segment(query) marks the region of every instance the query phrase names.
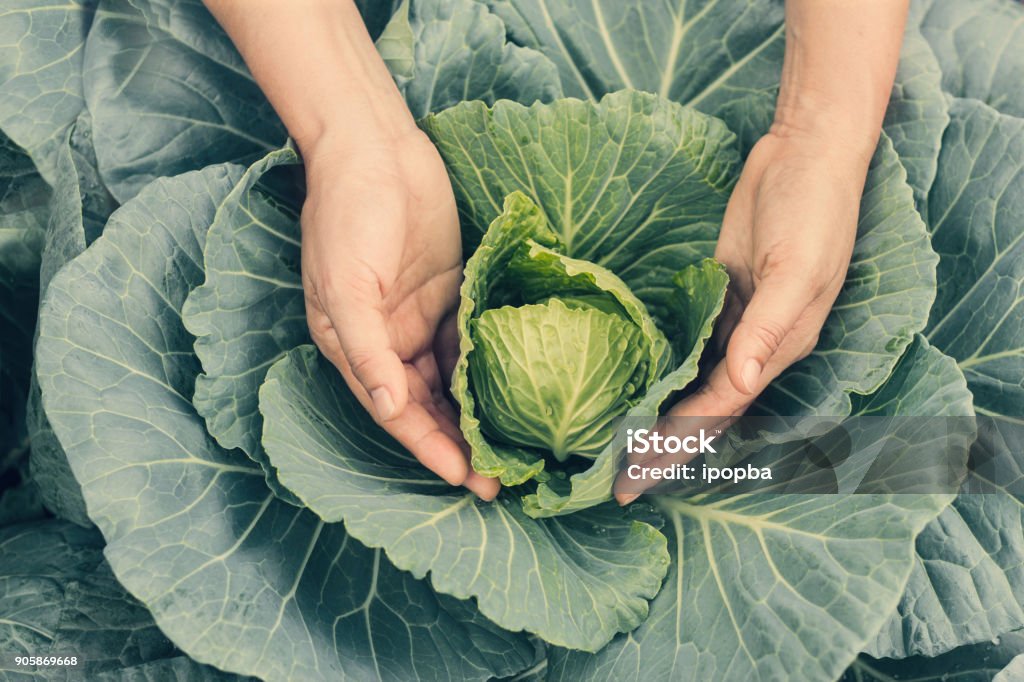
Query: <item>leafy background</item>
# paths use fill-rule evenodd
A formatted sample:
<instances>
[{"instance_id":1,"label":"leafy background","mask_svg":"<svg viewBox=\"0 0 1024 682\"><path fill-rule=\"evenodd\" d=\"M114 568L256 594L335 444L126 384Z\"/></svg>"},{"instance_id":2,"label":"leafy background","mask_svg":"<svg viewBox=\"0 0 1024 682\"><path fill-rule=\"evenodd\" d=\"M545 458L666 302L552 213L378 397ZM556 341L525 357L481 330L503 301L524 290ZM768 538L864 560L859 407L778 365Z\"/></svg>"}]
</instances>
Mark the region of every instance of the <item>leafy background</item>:
<instances>
[{"instance_id":1,"label":"leafy background","mask_svg":"<svg viewBox=\"0 0 1024 682\"><path fill-rule=\"evenodd\" d=\"M74 678L74 672L10 670L11 653L82 654L89 679L215 679L251 675L267 679L663 679L1016 679L1022 675L1024 596L1020 421L1024 410L1024 90L1024 9L1009 0L915 0L880 145L869 173L850 276L816 350L769 388L756 409L791 415L982 415L974 456L997 460L975 472L960 496L759 496L677 499L621 510L605 502L604 469L573 477L571 491L538 488L525 502L512 490L490 506L435 481L372 425L309 342L302 317L296 217L301 203L301 163L240 57L198 0L9 0L0 14L0 532L0 677ZM583 256L614 269L653 307L661 272L710 254L729 189L745 153L770 123L785 36L781 1L710 0L684 3L557 0L357 2L402 93L443 155L454 181L468 254L512 190L525 191ZM601 234L639 233L627 249L600 249ZM629 162L643 154L661 159L657 172ZM605 145L578 145L584 129ZM566 184L585 171L594 182Z\"/></svg>"}]
</instances>

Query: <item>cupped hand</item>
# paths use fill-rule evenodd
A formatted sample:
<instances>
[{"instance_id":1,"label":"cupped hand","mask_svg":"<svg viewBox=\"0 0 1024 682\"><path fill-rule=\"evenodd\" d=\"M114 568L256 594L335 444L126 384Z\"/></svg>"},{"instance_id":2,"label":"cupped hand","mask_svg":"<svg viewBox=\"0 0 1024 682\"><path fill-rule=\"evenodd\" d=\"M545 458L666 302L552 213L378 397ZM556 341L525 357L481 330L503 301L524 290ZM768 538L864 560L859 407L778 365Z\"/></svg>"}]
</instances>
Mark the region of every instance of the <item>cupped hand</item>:
<instances>
[{"instance_id":1,"label":"cupped hand","mask_svg":"<svg viewBox=\"0 0 1024 682\"><path fill-rule=\"evenodd\" d=\"M855 239L860 199L870 155L869 149L841 146L836 140L793 132L782 134L771 132L760 140L752 150L728 204L715 255L726 266L731 280L725 308L716 329L715 342L725 356L712 370L698 391L675 406L669 415L729 418L743 413L772 380L792 364L809 354L817 343L819 334L844 282Z\"/></svg>"},{"instance_id":2,"label":"cupped hand","mask_svg":"<svg viewBox=\"0 0 1024 682\"><path fill-rule=\"evenodd\" d=\"M313 340L340 372L361 403L386 430L428 468L453 485L464 485L482 498L491 499L498 493L498 481L475 474L468 463L467 447L458 428L456 414L445 393L448 377L439 366L439 358L457 352L452 313L457 306L462 264L458 216L450 183L440 156L425 135L414 128L397 135L336 144L324 139L306 154L308 194L302 213L302 272L308 322Z\"/></svg>"},{"instance_id":3,"label":"cupped hand","mask_svg":"<svg viewBox=\"0 0 1024 682\"><path fill-rule=\"evenodd\" d=\"M665 434L727 427L734 418L745 412L767 385L789 366L808 355L816 346L819 334L844 282L854 243L861 195L870 154L866 147L842 147L833 140L809 135L769 133L753 147L728 204L714 255L728 270L730 281L725 307L716 327L714 342L720 355L724 354L695 392L671 408L656 430ZM636 484L620 474L614 495L621 505L636 499L649 484ZM693 456L665 455L644 465L658 466L689 461Z\"/></svg>"}]
</instances>

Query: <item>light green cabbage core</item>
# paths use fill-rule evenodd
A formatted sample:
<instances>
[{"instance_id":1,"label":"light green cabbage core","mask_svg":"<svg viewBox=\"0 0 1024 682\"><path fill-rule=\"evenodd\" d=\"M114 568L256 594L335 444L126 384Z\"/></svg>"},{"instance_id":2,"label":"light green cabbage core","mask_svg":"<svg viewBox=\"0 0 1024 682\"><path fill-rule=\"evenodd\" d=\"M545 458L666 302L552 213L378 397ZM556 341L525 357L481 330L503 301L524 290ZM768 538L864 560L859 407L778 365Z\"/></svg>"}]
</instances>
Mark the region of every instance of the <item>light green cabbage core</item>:
<instances>
[{"instance_id":1,"label":"light green cabbage core","mask_svg":"<svg viewBox=\"0 0 1024 682\"><path fill-rule=\"evenodd\" d=\"M625 413L643 387L648 364L648 353L641 340L641 329L628 318L570 298L569 305L554 297L544 303L487 310L470 326L476 348L468 366L478 400L488 408L480 413L484 433L514 445L547 450L560 462L573 455L595 458L610 441L615 431L615 419Z\"/></svg>"}]
</instances>

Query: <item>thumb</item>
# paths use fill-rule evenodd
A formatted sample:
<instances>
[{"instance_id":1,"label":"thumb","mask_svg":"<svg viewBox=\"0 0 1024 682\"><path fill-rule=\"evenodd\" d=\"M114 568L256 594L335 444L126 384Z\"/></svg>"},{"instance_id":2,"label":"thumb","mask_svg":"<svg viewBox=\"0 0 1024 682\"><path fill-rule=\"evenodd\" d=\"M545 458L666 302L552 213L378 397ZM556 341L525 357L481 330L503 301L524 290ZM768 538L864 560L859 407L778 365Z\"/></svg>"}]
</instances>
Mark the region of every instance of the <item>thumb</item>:
<instances>
[{"instance_id":1,"label":"thumb","mask_svg":"<svg viewBox=\"0 0 1024 682\"><path fill-rule=\"evenodd\" d=\"M759 283L734 330L728 343L726 358L727 371L732 384L740 393L758 394L774 376L765 372L765 368L783 345L787 337L816 296L816 290L804 277L782 274L766 277Z\"/></svg>"},{"instance_id":2,"label":"thumb","mask_svg":"<svg viewBox=\"0 0 1024 682\"><path fill-rule=\"evenodd\" d=\"M377 417L381 422L393 419L402 413L408 401L408 382L404 364L392 345L379 287L375 285L366 289L350 288L344 301L330 307L326 311L336 334L343 354L355 379L370 397Z\"/></svg>"}]
</instances>

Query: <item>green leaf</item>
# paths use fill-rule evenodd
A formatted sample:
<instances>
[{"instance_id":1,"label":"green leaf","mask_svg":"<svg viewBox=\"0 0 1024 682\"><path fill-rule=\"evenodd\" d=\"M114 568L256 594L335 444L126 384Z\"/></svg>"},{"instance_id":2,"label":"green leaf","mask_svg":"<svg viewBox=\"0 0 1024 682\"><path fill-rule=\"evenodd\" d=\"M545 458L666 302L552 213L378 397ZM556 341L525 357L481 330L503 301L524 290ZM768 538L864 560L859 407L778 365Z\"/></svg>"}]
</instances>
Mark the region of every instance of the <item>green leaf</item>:
<instances>
[{"instance_id":1,"label":"green leaf","mask_svg":"<svg viewBox=\"0 0 1024 682\"><path fill-rule=\"evenodd\" d=\"M1022 475L1019 442L995 443L994 453L984 453L985 443L992 443L994 425L982 421L982 435L975 444L971 468L962 493L918 536L914 569L898 608L867 652L876 657L935 656L966 644L992 639L1002 633L1024 626L1024 612L1019 605L1024 599L1024 577L1019 570L1024 561L1024 531L1022 527L1023 493L1018 482ZM909 371L918 376L914 390L905 393L903 412L922 415L973 415L970 395L954 361L918 340L901 362L887 387ZM926 349L928 355L941 358L941 363L931 361L932 370L924 374L929 365L910 357ZM952 447L949 435L943 437L943 447ZM1015 428L1007 424L1006 434L1012 434Z\"/></svg>"},{"instance_id":2,"label":"green leaf","mask_svg":"<svg viewBox=\"0 0 1024 682\"><path fill-rule=\"evenodd\" d=\"M242 454L221 449L208 434L190 399L199 364L179 313L189 290L203 282L202 254L206 233L217 211L245 174L242 168L225 165L154 182L112 216L102 237L54 277L42 312L36 367L47 413L82 487L89 514L107 539L106 556L119 581L150 610L164 633L195 660L235 672L268 678L335 679L481 679L510 674L530 664L534 653L529 643L500 630L467 605L436 596L427 584L393 567L380 553L356 542L340 524L326 525L311 513L278 501L265 485L262 470Z\"/></svg>"},{"instance_id":3,"label":"green leaf","mask_svg":"<svg viewBox=\"0 0 1024 682\"><path fill-rule=\"evenodd\" d=\"M657 592L667 563L663 536L652 526L632 519L613 504L565 517L537 521L524 515L519 498L505 492L495 503L480 502L471 492L452 488L421 465L371 421L332 366L309 345L292 352L272 368L259 396L264 420L264 445L285 484L322 518L331 522L344 519L346 528L360 541L386 550L391 561L419 577L430 573L433 586L439 591L463 599L474 597L483 615L509 630L525 629L561 646L597 650L617 632L632 630L647 615L647 600Z\"/></svg>"},{"instance_id":4,"label":"green leaf","mask_svg":"<svg viewBox=\"0 0 1024 682\"><path fill-rule=\"evenodd\" d=\"M966 3L955 0L929 0L918 2L913 15L920 22L920 31L930 45L941 68L943 89L954 96L980 100L1002 113L1020 117L1024 115L1024 92L1021 87L1021 76L1024 71L1024 52L1019 48L1024 42L1024 7L1011 0L976 0Z\"/></svg>"},{"instance_id":5,"label":"green leaf","mask_svg":"<svg viewBox=\"0 0 1024 682\"><path fill-rule=\"evenodd\" d=\"M942 135L949 120L947 99L942 90L941 83L942 75L937 61L928 43L922 35L916 21L907 21L900 58L893 88L882 128L890 138L907 175L907 180L914 192L915 201L919 211L925 213L924 203L936 173Z\"/></svg>"},{"instance_id":6,"label":"green leaf","mask_svg":"<svg viewBox=\"0 0 1024 682\"><path fill-rule=\"evenodd\" d=\"M629 91L608 95L599 104L568 99L528 107L500 100L491 109L481 103L467 102L422 120L421 125L437 146L449 170L462 219L466 254L472 253L491 222L501 213L504 197L521 190L539 206L570 257L593 262L615 272L645 303L651 294L671 288L673 274L711 254L739 162L732 135L721 122L649 94Z\"/></svg>"},{"instance_id":7,"label":"green leaf","mask_svg":"<svg viewBox=\"0 0 1024 682\"><path fill-rule=\"evenodd\" d=\"M851 413L850 393L871 394L886 380L917 332L922 331L935 296L937 257L930 247L927 231L915 207L911 188L907 185L905 172L888 139L884 135L869 168L861 204L855 245L845 283L821 332L819 343L810 355L787 370L767 388L755 405L755 411L789 417L811 415L843 417Z\"/></svg>"},{"instance_id":8,"label":"green leaf","mask_svg":"<svg viewBox=\"0 0 1024 682\"><path fill-rule=\"evenodd\" d=\"M900 660L886 659L876 659L862 654L847 670L839 682L893 682L897 681L914 682L1012 682L1020 678L1022 655L1024 648L1024 633L1009 633L982 643L961 647L942 655L934 657L916 656Z\"/></svg>"},{"instance_id":9,"label":"green leaf","mask_svg":"<svg viewBox=\"0 0 1024 682\"><path fill-rule=\"evenodd\" d=\"M562 95L557 69L544 55L534 50L506 43L504 23L475 0L409 0L400 7L377 42L378 50L394 76L410 110L416 118L447 108L463 101L480 100L490 104L499 99L508 99L529 104L535 101L550 101Z\"/></svg>"},{"instance_id":10,"label":"green leaf","mask_svg":"<svg viewBox=\"0 0 1024 682\"><path fill-rule=\"evenodd\" d=\"M555 649L550 655L550 680L610 679L627 680L673 679L687 675L704 679L769 679L834 680L882 623L901 592L911 567L913 538L934 517L949 499L933 496L813 495L743 495L691 501L665 497L658 504L668 521L665 528L673 561L663 589L651 604L651 615L635 632L618 638L595 656Z\"/></svg>"},{"instance_id":11,"label":"green leaf","mask_svg":"<svg viewBox=\"0 0 1024 682\"><path fill-rule=\"evenodd\" d=\"M783 3L779 0L751 3L746 0L701 0L694 2L621 2L617 0L484 0L505 21L512 41L544 52L558 67L566 94L598 102L605 94L624 88L648 91L722 119L738 137L744 155L767 130L773 120L784 52ZM907 167L916 195L922 199L930 183L945 117L935 58L912 22L907 32L885 125Z\"/></svg>"},{"instance_id":12,"label":"green leaf","mask_svg":"<svg viewBox=\"0 0 1024 682\"><path fill-rule=\"evenodd\" d=\"M0 12L0 128L32 157L44 178L52 183L57 181L57 161L68 130L84 107L82 71L86 36L92 22L97 0L69 0L59 3L42 3L35 0L7 0Z\"/></svg>"},{"instance_id":13,"label":"green leaf","mask_svg":"<svg viewBox=\"0 0 1024 682\"><path fill-rule=\"evenodd\" d=\"M106 221L117 205L99 178L91 137L91 120L87 112L83 112L69 131L63 147L56 156L56 178L40 268L40 286L44 293L55 272L79 254L99 236ZM33 480L37 483L45 506L57 516L83 526L92 526L87 514L80 487L71 470L64 452L50 425L42 406L38 383L33 370L28 400L27 421L31 445L30 469Z\"/></svg>"},{"instance_id":14,"label":"green leaf","mask_svg":"<svg viewBox=\"0 0 1024 682\"><path fill-rule=\"evenodd\" d=\"M97 674L93 679L97 682L166 682L170 680L177 682L227 682L254 681L259 678L236 676L199 663L184 655L122 668L114 671Z\"/></svg>"},{"instance_id":15,"label":"green leaf","mask_svg":"<svg viewBox=\"0 0 1024 682\"><path fill-rule=\"evenodd\" d=\"M101 0L88 38L84 75L88 106L95 122L95 145L104 181L121 203L130 198L151 180L226 161L248 163L285 143L286 133L234 46L199 0Z\"/></svg>"},{"instance_id":16,"label":"green leaf","mask_svg":"<svg viewBox=\"0 0 1024 682\"><path fill-rule=\"evenodd\" d=\"M145 608L125 592L103 559L103 544L100 534L56 519L0 528L0 614L0 649L6 653L0 664L0 674L7 673L17 680L25 668L12 668L14 655L77 655L84 661L78 670L38 669L29 678L72 679L78 674L86 677L176 655L175 647L162 634Z\"/></svg>"},{"instance_id":17,"label":"green leaf","mask_svg":"<svg viewBox=\"0 0 1024 682\"><path fill-rule=\"evenodd\" d=\"M871 655L898 658L915 655L934 656L966 644L990 640L1005 632L1024 626L1024 574L1020 571L1024 560L1024 503L1022 443L1019 425L1012 420L980 418L979 436L972 453L972 466L961 493L937 520L928 526L917 541L918 561L896 615L868 651Z\"/></svg>"},{"instance_id":18,"label":"green leaf","mask_svg":"<svg viewBox=\"0 0 1024 682\"><path fill-rule=\"evenodd\" d=\"M1024 677L1024 654L1018 653L1010 662L1007 666L993 677L993 682L1013 682Z\"/></svg>"},{"instance_id":19,"label":"green leaf","mask_svg":"<svg viewBox=\"0 0 1024 682\"><path fill-rule=\"evenodd\" d=\"M938 279L941 284L925 333L932 344L957 360L966 377L978 414L1003 415L1019 420L1024 411L1024 284L1024 120L1003 115L980 102L959 99L952 102L950 124L945 133L938 173L928 199L928 222L934 248L939 254Z\"/></svg>"},{"instance_id":20,"label":"green leaf","mask_svg":"<svg viewBox=\"0 0 1024 682\"><path fill-rule=\"evenodd\" d=\"M607 93L626 88L648 91L722 118L739 137L742 149L748 149L769 127L774 109L784 45L783 3L777 0L752 4L743 0L708 0L693 3L625 2L614 0L486 0L491 9L505 21L513 42L542 51L558 66L566 95L598 101Z\"/></svg>"},{"instance_id":21,"label":"green leaf","mask_svg":"<svg viewBox=\"0 0 1024 682\"><path fill-rule=\"evenodd\" d=\"M280 485L261 445L262 418L259 413L258 390L270 366L291 349L309 340L300 273L300 232L297 211L275 199L260 182L278 180L270 174L293 171L299 160L294 148L288 147L271 153L248 169L219 207L208 234L204 250L205 282L190 293L182 310L183 324L196 338L194 349L205 371L196 378L193 405L206 421L208 431L224 449L239 448L264 469L269 487L284 501L298 505L296 497Z\"/></svg>"}]
</instances>

